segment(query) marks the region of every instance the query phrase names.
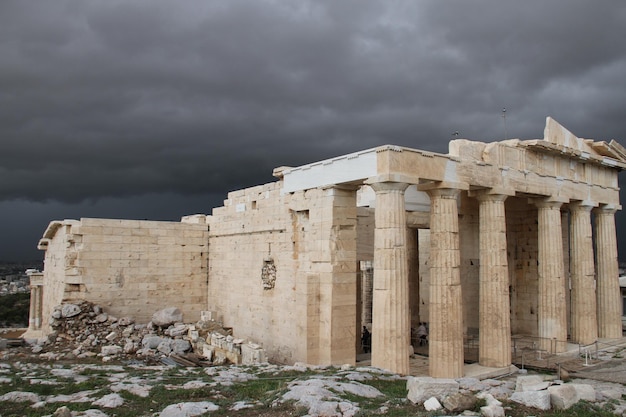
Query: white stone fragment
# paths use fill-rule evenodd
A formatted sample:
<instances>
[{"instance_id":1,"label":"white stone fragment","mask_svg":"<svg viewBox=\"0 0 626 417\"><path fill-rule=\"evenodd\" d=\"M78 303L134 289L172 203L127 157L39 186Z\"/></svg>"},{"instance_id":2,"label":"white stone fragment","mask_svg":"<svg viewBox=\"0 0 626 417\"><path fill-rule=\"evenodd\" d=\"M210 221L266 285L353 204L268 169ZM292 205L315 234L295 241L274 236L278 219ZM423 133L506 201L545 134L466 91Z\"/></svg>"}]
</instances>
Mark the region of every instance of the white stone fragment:
<instances>
[{"instance_id":1,"label":"white stone fragment","mask_svg":"<svg viewBox=\"0 0 626 417\"><path fill-rule=\"evenodd\" d=\"M559 410L564 410L568 409L579 401L579 399L576 388L569 384L563 385L556 385L548 387L548 391L550 395L550 399L552 407Z\"/></svg>"},{"instance_id":2,"label":"white stone fragment","mask_svg":"<svg viewBox=\"0 0 626 417\"><path fill-rule=\"evenodd\" d=\"M439 410L443 408L439 401L434 397L430 397L430 398L426 400L423 404L424 408L428 411L435 411Z\"/></svg>"},{"instance_id":3,"label":"white stone fragment","mask_svg":"<svg viewBox=\"0 0 626 417\"><path fill-rule=\"evenodd\" d=\"M9 402L30 402L35 403L40 401L40 397L36 394L31 392L16 391L12 391L0 396L0 402L6 401Z\"/></svg>"},{"instance_id":4,"label":"white stone fragment","mask_svg":"<svg viewBox=\"0 0 626 417\"><path fill-rule=\"evenodd\" d=\"M81 309L78 305L72 304L63 304L61 308L61 317L66 318L74 317L75 316L81 313Z\"/></svg>"},{"instance_id":5,"label":"white stone fragment","mask_svg":"<svg viewBox=\"0 0 626 417\"><path fill-rule=\"evenodd\" d=\"M183 321L183 314L178 308L174 307L168 307L154 313L151 320L154 325L162 327L168 326L175 323Z\"/></svg>"},{"instance_id":6,"label":"white stone fragment","mask_svg":"<svg viewBox=\"0 0 626 417\"><path fill-rule=\"evenodd\" d=\"M159 417L190 417L202 415L208 412L219 410L218 406L211 402L206 401L204 402L187 402L169 405L159 414Z\"/></svg>"},{"instance_id":7,"label":"white stone fragment","mask_svg":"<svg viewBox=\"0 0 626 417\"><path fill-rule=\"evenodd\" d=\"M116 393L111 393L113 394L108 394L104 396L100 399L92 403L93 405L108 408L115 408L119 407L124 404L124 399L120 395Z\"/></svg>"},{"instance_id":8,"label":"white stone fragment","mask_svg":"<svg viewBox=\"0 0 626 417\"><path fill-rule=\"evenodd\" d=\"M510 400L524 405L530 407L536 408L542 410L549 410L551 405L549 392L546 390L542 391L533 391L515 392L511 395Z\"/></svg>"},{"instance_id":9,"label":"white stone fragment","mask_svg":"<svg viewBox=\"0 0 626 417\"><path fill-rule=\"evenodd\" d=\"M106 346L102 346L101 350L101 354L104 356L114 356L119 354L122 352L123 348L119 346L115 345L108 345Z\"/></svg>"},{"instance_id":10,"label":"white stone fragment","mask_svg":"<svg viewBox=\"0 0 626 417\"><path fill-rule=\"evenodd\" d=\"M490 405L484 406L480 408L482 416L485 417L505 417L505 411L503 407L494 404Z\"/></svg>"}]
</instances>

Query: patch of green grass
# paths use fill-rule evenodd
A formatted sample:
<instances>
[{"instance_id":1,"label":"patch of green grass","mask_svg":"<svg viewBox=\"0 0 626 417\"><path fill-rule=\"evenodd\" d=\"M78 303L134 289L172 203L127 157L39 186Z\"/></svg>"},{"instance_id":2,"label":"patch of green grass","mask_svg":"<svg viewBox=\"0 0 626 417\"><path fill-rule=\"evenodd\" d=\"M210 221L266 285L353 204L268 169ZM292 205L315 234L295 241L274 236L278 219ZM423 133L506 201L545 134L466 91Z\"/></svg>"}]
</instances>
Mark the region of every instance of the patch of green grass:
<instances>
[{"instance_id":1,"label":"patch of green grass","mask_svg":"<svg viewBox=\"0 0 626 417\"><path fill-rule=\"evenodd\" d=\"M406 386L408 382L404 379L393 379L389 380L385 379L374 379L365 381L361 383L369 385L377 389L383 393L386 397L391 398L406 398L408 392Z\"/></svg>"},{"instance_id":2,"label":"patch of green grass","mask_svg":"<svg viewBox=\"0 0 626 417\"><path fill-rule=\"evenodd\" d=\"M587 402L581 401L570 408L566 410L558 410L547 412L541 415L543 417L559 417L564 416L587 417L614 417L615 415L611 410L605 409L593 404Z\"/></svg>"}]
</instances>

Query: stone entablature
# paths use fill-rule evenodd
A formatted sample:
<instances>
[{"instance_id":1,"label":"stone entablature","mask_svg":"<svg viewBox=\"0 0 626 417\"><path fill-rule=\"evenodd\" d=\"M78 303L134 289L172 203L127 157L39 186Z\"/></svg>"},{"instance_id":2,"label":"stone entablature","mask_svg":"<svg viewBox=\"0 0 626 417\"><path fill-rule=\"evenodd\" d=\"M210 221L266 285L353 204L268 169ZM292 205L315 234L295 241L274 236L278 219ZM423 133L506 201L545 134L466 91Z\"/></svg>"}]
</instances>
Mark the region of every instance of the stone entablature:
<instances>
[{"instance_id":1,"label":"stone entablature","mask_svg":"<svg viewBox=\"0 0 626 417\"><path fill-rule=\"evenodd\" d=\"M517 139L491 143L476 142L462 139L451 141L449 147L450 153L445 155L389 145L295 168L286 168L281 171L284 182L283 193L332 184L331 177L321 174L332 168L333 172L343 172L342 179L334 184L361 184L369 178L415 184L435 183L440 187L446 184L462 190L481 188L504 190L509 194L522 193L534 196L557 197L567 200L577 200L582 197L581 186L586 187L586 199L598 204L619 205L618 185L616 171L626 168L626 159L622 159L623 147L614 141L609 144L577 138L549 117L544 132L545 139L521 141ZM564 144L576 143L578 148L568 148ZM599 149L603 154L596 154Z\"/></svg>"}]
</instances>

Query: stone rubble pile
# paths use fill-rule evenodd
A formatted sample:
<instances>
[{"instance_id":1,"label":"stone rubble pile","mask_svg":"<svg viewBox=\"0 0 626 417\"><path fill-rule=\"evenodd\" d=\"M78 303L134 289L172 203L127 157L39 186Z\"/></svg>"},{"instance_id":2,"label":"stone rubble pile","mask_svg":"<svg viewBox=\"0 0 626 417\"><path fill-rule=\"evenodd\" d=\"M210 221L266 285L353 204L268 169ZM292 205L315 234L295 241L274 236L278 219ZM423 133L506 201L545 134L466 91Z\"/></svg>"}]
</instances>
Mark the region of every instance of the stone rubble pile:
<instances>
[{"instance_id":1,"label":"stone rubble pile","mask_svg":"<svg viewBox=\"0 0 626 417\"><path fill-rule=\"evenodd\" d=\"M50 324L54 331L44 340L35 341L31 351L47 359L100 356L104 362L123 356L130 356L140 359L160 359L170 357L187 365L256 364L266 362L264 351L259 345L232 337L232 329L225 328L218 322L211 320L201 320L195 324L184 323L181 311L175 307L169 307L155 312L150 322L146 324L136 323L132 317L116 317L108 314L99 306L87 301L80 301L72 303L65 303L54 308L50 318Z\"/></svg>"},{"instance_id":2,"label":"stone rubble pile","mask_svg":"<svg viewBox=\"0 0 626 417\"><path fill-rule=\"evenodd\" d=\"M599 403L621 399L626 390L616 391L612 388L607 390L597 390L592 384L582 383L567 383L549 375L520 375L514 380L480 380L472 378L448 379L425 377L409 377L407 381L408 399L415 404L421 405L428 411L434 411L445 410L449 412L457 413L475 409L479 401L485 404L476 415L481 415L485 417L504 417L506 413L502 401L507 400L540 410L564 410L568 409L580 401Z\"/></svg>"}]
</instances>

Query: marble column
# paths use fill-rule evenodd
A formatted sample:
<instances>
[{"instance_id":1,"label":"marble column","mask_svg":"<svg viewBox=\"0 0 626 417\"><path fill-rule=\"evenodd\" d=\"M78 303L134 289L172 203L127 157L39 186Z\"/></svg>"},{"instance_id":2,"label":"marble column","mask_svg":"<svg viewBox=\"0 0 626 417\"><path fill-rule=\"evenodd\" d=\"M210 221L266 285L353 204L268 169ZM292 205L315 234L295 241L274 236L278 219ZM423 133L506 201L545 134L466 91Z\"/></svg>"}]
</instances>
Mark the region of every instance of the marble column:
<instances>
[{"instance_id":1,"label":"marble column","mask_svg":"<svg viewBox=\"0 0 626 417\"><path fill-rule=\"evenodd\" d=\"M37 316L36 317L37 290L37 286L31 284L30 289L30 293L29 316L29 330L37 330L36 324L36 320Z\"/></svg>"},{"instance_id":2,"label":"marble column","mask_svg":"<svg viewBox=\"0 0 626 417\"><path fill-rule=\"evenodd\" d=\"M597 266L597 297L598 337L603 338L622 338L622 325L621 321L622 309L619 282L618 259L615 222L614 216L616 209L604 206L594 210L595 220Z\"/></svg>"},{"instance_id":3,"label":"marble column","mask_svg":"<svg viewBox=\"0 0 626 417\"><path fill-rule=\"evenodd\" d=\"M592 206L577 202L569 204L570 212L570 263L571 285L571 338L573 342L585 345L596 341L598 334L596 311L595 275L591 217Z\"/></svg>"},{"instance_id":4,"label":"marble column","mask_svg":"<svg viewBox=\"0 0 626 417\"><path fill-rule=\"evenodd\" d=\"M429 355L429 376L439 378L458 378L463 376L464 368L462 297L460 277L460 258L457 198L460 190L452 189L433 189L428 191L431 201L430 240L431 244L430 259Z\"/></svg>"},{"instance_id":5,"label":"marble column","mask_svg":"<svg viewBox=\"0 0 626 417\"><path fill-rule=\"evenodd\" d=\"M511 365L511 333L509 287L509 277L507 255L506 222L504 202L508 196L495 194L482 194L477 196L480 203L479 208L479 247L480 251L479 290L480 297L479 310L480 331L479 336L479 364L488 367L505 367Z\"/></svg>"},{"instance_id":6,"label":"marble column","mask_svg":"<svg viewBox=\"0 0 626 417\"><path fill-rule=\"evenodd\" d=\"M41 329L42 323L42 313L43 291L43 273L38 272L29 274L30 288L31 289L30 296L29 321L29 326L28 331L36 331Z\"/></svg>"},{"instance_id":7,"label":"marble column","mask_svg":"<svg viewBox=\"0 0 626 417\"><path fill-rule=\"evenodd\" d=\"M538 318L538 334L540 338L540 348L549 352L562 352L566 349L567 333L567 326L564 265L563 258L563 245L560 208L563 202L542 200L535 202L538 209Z\"/></svg>"},{"instance_id":8,"label":"marble column","mask_svg":"<svg viewBox=\"0 0 626 417\"><path fill-rule=\"evenodd\" d=\"M410 338L409 315L409 295L405 201L404 192L408 183L382 182L371 184L376 194L373 298L372 337L372 354L371 365L400 374L407 375L409 371L409 350Z\"/></svg>"}]
</instances>

